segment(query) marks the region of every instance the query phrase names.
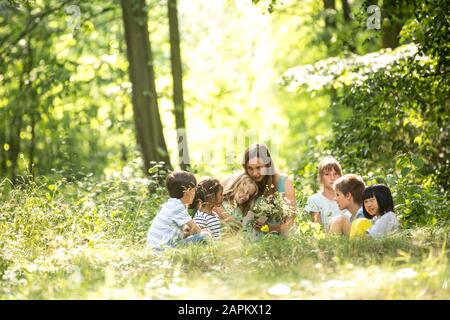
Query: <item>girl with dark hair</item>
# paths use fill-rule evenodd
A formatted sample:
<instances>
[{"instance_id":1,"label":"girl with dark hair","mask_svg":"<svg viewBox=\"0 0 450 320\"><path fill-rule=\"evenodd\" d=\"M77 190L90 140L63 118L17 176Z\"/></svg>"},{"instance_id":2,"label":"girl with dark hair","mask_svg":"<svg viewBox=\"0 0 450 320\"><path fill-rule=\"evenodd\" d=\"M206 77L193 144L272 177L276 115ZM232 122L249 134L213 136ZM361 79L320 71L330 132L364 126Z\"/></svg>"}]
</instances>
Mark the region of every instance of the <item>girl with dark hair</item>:
<instances>
[{"instance_id":1,"label":"girl with dark hair","mask_svg":"<svg viewBox=\"0 0 450 320\"><path fill-rule=\"evenodd\" d=\"M394 212L394 203L390 189L384 185L378 184L366 188L363 195L363 206L364 214L372 217L373 225L366 233L375 238L386 236L395 231L399 228L399 223L397 217Z\"/></svg>"},{"instance_id":2,"label":"girl with dark hair","mask_svg":"<svg viewBox=\"0 0 450 320\"><path fill-rule=\"evenodd\" d=\"M352 225L352 229L350 234L350 238L357 236L362 236L369 235L374 238L384 237L396 231L399 227L399 223L397 218L393 211L394 211L394 205L392 195L390 190L386 185L377 184L365 188L362 199L363 201L363 210L365 218L356 220Z\"/></svg>"},{"instance_id":3,"label":"girl with dark hair","mask_svg":"<svg viewBox=\"0 0 450 320\"><path fill-rule=\"evenodd\" d=\"M219 238L221 234L221 223L216 212L213 211L213 208L221 205L223 200L223 188L219 180L211 178L206 178L199 183L196 190L196 194L193 202L191 208L195 208L197 210L193 219L201 229L210 231L213 238Z\"/></svg>"}]
</instances>

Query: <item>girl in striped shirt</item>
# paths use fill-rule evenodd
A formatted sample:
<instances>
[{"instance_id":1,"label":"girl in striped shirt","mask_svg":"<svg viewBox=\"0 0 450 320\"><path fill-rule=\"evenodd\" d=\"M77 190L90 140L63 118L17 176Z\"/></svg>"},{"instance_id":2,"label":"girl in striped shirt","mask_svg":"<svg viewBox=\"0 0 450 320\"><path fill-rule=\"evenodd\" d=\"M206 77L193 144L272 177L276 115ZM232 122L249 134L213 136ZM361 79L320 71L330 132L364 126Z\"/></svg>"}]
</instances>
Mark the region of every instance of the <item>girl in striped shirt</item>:
<instances>
[{"instance_id":1,"label":"girl in striped shirt","mask_svg":"<svg viewBox=\"0 0 450 320\"><path fill-rule=\"evenodd\" d=\"M212 237L216 239L220 237L221 233L221 223L217 213L212 210L215 207L221 206L223 199L223 187L217 179L210 178L206 178L199 183L196 190L196 196L192 204L197 210L193 219L201 229L210 231Z\"/></svg>"}]
</instances>

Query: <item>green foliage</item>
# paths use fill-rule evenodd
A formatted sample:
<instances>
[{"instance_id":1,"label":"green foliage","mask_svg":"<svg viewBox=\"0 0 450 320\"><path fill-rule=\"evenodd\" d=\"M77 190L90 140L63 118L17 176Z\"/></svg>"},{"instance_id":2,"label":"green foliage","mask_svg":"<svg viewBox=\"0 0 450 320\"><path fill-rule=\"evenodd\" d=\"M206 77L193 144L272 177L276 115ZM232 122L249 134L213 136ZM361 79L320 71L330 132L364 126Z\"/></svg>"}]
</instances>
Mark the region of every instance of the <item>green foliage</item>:
<instances>
[{"instance_id":1,"label":"green foliage","mask_svg":"<svg viewBox=\"0 0 450 320\"><path fill-rule=\"evenodd\" d=\"M450 34L448 30L450 29L450 22L447 15L449 8L448 0L414 0L414 19L411 19L402 31L403 37L408 41L418 43L421 51L433 57L437 60L437 74L441 73L445 74L449 72L450 62Z\"/></svg>"},{"instance_id":2,"label":"green foliage","mask_svg":"<svg viewBox=\"0 0 450 320\"><path fill-rule=\"evenodd\" d=\"M267 9L268 12L271 13L273 12L275 7L277 4L278 0L272 0L268 1L264 0L252 0L253 5L254 4L257 4L264 5Z\"/></svg>"},{"instance_id":3,"label":"green foliage","mask_svg":"<svg viewBox=\"0 0 450 320\"><path fill-rule=\"evenodd\" d=\"M41 0L17 2L13 5L5 3L0 13L0 93L2 97L0 101L0 175L14 177L23 174L49 174L54 167L67 173L88 172L101 173L108 164L126 161L127 154L134 152L134 140L126 141L124 135L131 133L130 108L126 106L130 87L125 82L126 68L122 45L122 34L118 32L121 23L119 6L113 4L105 6L99 2L84 2L77 4L80 11L80 29L70 27L70 14L66 11L71 3L67 0L59 2ZM110 105L115 105L118 111L111 111Z\"/></svg>"},{"instance_id":4,"label":"green foliage","mask_svg":"<svg viewBox=\"0 0 450 320\"><path fill-rule=\"evenodd\" d=\"M148 191L153 183L154 178L150 179L142 178L135 174L133 170L141 170L138 165L125 167L123 172L107 178L103 181L94 182L91 175L76 181L70 181L57 175L53 178L40 177L35 179L31 177L8 192L4 192L9 182L5 180L1 185L3 197L0 218L3 239L1 244L4 257L19 254L31 258L68 245L79 245L87 243L89 247L112 238L125 243L132 241L143 242L153 216L166 197L163 187L155 186L149 197ZM26 248L36 248L30 251Z\"/></svg>"},{"instance_id":5,"label":"green foliage","mask_svg":"<svg viewBox=\"0 0 450 320\"><path fill-rule=\"evenodd\" d=\"M36 179L15 187L8 193L3 195L0 224L0 297L10 299L79 299L112 298L116 299L145 298L152 299L189 298L277 298L273 285L283 284L292 290L280 297L317 298L383 298L438 298L448 296L448 289L443 285L449 274L446 244L449 235L448 229L411 229L391 238L379 240L359 239L352 241L338 237L326 237L317 232L310 232L300 226L297 233L288 239L267 234L256 241L249 241L240 234L229 235L221 240L207 245L195 245L171 249L164 252L154 252L144 248L145 233L157 209L167 196L162 189L148 195L149 180L141 178L140 164L131 164L122 173L98 182L91 176L76 182L70 182L60 177ZM211 283L221 287L220 291L215 290ZM0 186L4 192L7 181Z\"/></svg>"},{"instance_id":6,"label":"green foliage","mask_svg":"<svg viewBox=\"0 0 450 320\"><path fill-rule=\"evenodd\" d=\"M448 223L448 197L450 169L449 161L450 153L449 127L450 101L447 96L450 91L447 45L436 45L435 39L448 43L448 31L442 29L448 22L444 16L438 14L445 5L442 1L415 1L414 17L407 21L401 33L404 41L415 41L394 50L383 50L364 55L351 55L345 58L328 58L311 65L295 67L285 73L280 81L291 91L309 92L332 95L333 99L331 110L334 115L333 136L328 139L328 151L339 159L345 171L358 173L370 180L374 177L393 188L398 211L405 225ZM298 172L311 173L311 168L304 162ZM425 7L437 16L424 14Z\"/></svg>"},{"instance_id":7,"label":"green foliage","mask_svg":"<svg viewBox=\"0 0 450 320\"><path fill-rule=\"evenodd\" d=\"M449 237L448 229L438 227L406 230L394 237L380 240L362 239L351 241L344 238L326 236L317 224L311 224L305 214L297 217L297 232L287 239L271 235L262 236L256 241L250 241L242 234L227 235L220 240L207 245L195 245L171 249L164 252L154 252L144 247L146 233L155 214L168 195L158 182L164 175L157 163L149 179L143 178L139 162L128 163L123 171L100 180L91 175L72 181L57 174L46 178L24 178L22 183L13 186L5 179L0 185L2 207L0 212L0 297L11 299L38 299L151 298L254 298L274 298L272 286L280 283L287 284L291 289L289 297L318 297L375 298L413 298L423 293L426 284L425 298L436 298L448 295L448 290L442 285L449 274L445 244ZM411 192L410 186L400 187L409 174L416 175L422 164L420 159L399 158L397 162L398 180L394 193L396 199ZM300 200L307 196L307 191L296 183L296 192ZM404 291L407 279L415 279L408 285L409 291ZM211 283L218 285L223 290L212 290ZM365 177L370 184L376 177ZM153 191L149 194L149 187L153 185ZM338 284L350 286L337 288Z\"/></svg>"},{"instance_id":8,"label":"green foliage","mask_svg":"<svg viewBox=\"0 0 450 320\"><path fill-rule=\"evenodd\" d=\"M448 214L449 196L447 192L443 192L436 183L435 177L427 173L424 159L416 155L398 155L394 160L394 168L386 170L375 170L370 172L365 178L367 184L382 183L388 185L391 189L394 198L395 210L401 222L406 229L415 226L442 226L446 225L450 222Z\"/></svg>"},{"instance_id":9,"label":"green foliage","mask_svg":"<svg viewBox=\"0 0 450 320\"><path fill-rule=\"evenodd\" d=\"M299 212L296 233L288 239L267 234L252 243L241 234L230 235L210 245L182 247L158 254L144 247L146 233L156 212L168 196L162 185L167 172L157 162L144 179L135 149L126 56L119 2L81 1L80 29L70 30L65 6L71 1L5 1L0 4L0 176L16 178L0 182L0 298L22 299L160 298L278 298L271 286L283 283L291 289L283 298L445 298L449 296L448 236L449 142L448 138L449 42L448 0L418 0L401 7L407 12L384 18L383 27L396 22L404 23L400 41L406 45L394 50L379 50L382 31L366 30L366 1L351 1L351 19L346 21L340 1L335 10L324 10L322 1L252 1L256 6L240 6L234 1L195 1L179 5L188 136L195 173L216 175L240 167L239 160L243 148L235 150L235 164L205 160L200 156L211 153L223 160L220 143L231 137L249 142L248 132L259 128L280 150L277 168L292 170ZM319 189L316 165L324 155L337 156L346 172L360 173L368 184L386 183L393 192L396 211L404 228L400 234L383 240L359 239L354 241L328 236L303 210L307 197ZM165 2L148 1L149 31L152 41L161 115L172 156L177 152L171 101L171 79ZM280 73L296 65L312 64L290 70L283 79L294 91L286 93L275 85ZM228 132L214 132L212 128L227 128ZM336 24L325 26L325 19Z\"/></svg>"}]
</instances>

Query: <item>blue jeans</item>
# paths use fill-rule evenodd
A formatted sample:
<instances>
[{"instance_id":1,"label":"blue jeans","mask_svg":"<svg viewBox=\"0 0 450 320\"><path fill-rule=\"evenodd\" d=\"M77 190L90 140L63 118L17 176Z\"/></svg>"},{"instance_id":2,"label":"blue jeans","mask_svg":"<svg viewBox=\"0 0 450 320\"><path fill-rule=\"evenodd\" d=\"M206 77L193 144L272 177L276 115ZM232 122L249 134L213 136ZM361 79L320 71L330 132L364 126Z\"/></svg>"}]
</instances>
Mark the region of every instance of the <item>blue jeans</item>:
<instances>
[{"instance_id":1,"label":"blue jeans","mask_svg":"<svg viewBox=\"0 0 450 320\"><path fill-rule=\"evenodd\" d=\"M152 248L155 250L159 252L161 252L168 248L174 248L179 245L190 245L190 244L207 242L211 237L209 234L204 232L200 232L200 233L195 234L188 237L184 239L178 240L172 240L170 241L166 244L160 247Z\"/></svg>"},{"instance_id":2,"label":"blue jeans","mask_svg":"<svg viewBox=\"0 0 450 320\"><path fill-rule=\"evenodd\" d=\"M206 242L210 237L211 236L205 233L201 232L196 234L195 234L188 237L177 242L177 244L182 244L186 245L194 243Z\"/></svg>"}]
</instances>

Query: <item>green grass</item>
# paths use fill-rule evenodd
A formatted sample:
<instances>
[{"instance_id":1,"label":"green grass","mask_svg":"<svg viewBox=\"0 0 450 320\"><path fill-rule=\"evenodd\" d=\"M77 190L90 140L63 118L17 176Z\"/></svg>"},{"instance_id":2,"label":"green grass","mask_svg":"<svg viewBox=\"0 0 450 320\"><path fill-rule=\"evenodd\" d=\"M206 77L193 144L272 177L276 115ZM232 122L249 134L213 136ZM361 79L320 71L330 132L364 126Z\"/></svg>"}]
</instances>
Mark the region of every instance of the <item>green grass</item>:
<instances>
[{"instance_id":1,"label":"green grass","mask_svg":"<svg viewBox=\"0 0 450 320\"><path fill-rule=\"evenodd\" d=\"M145 181L117 177L94 183L89 178L79 181L69 181L62 179L32 181L12 189L5 180L1 186L0 233L0 299L235 299L448 299L450 295L450 271L446 243L450 236L447 228L420 228L405 230L400 234L384 240L349 240L338 237L325 236L299 220L302 225L289 240L271 235L253 242L238 234L228 234L220 241L211 244L176 248L158 254L145 247L145 234L155 213L166 198L164 191L158 188L149 197Z\"/></svg>"}]
</instances>

